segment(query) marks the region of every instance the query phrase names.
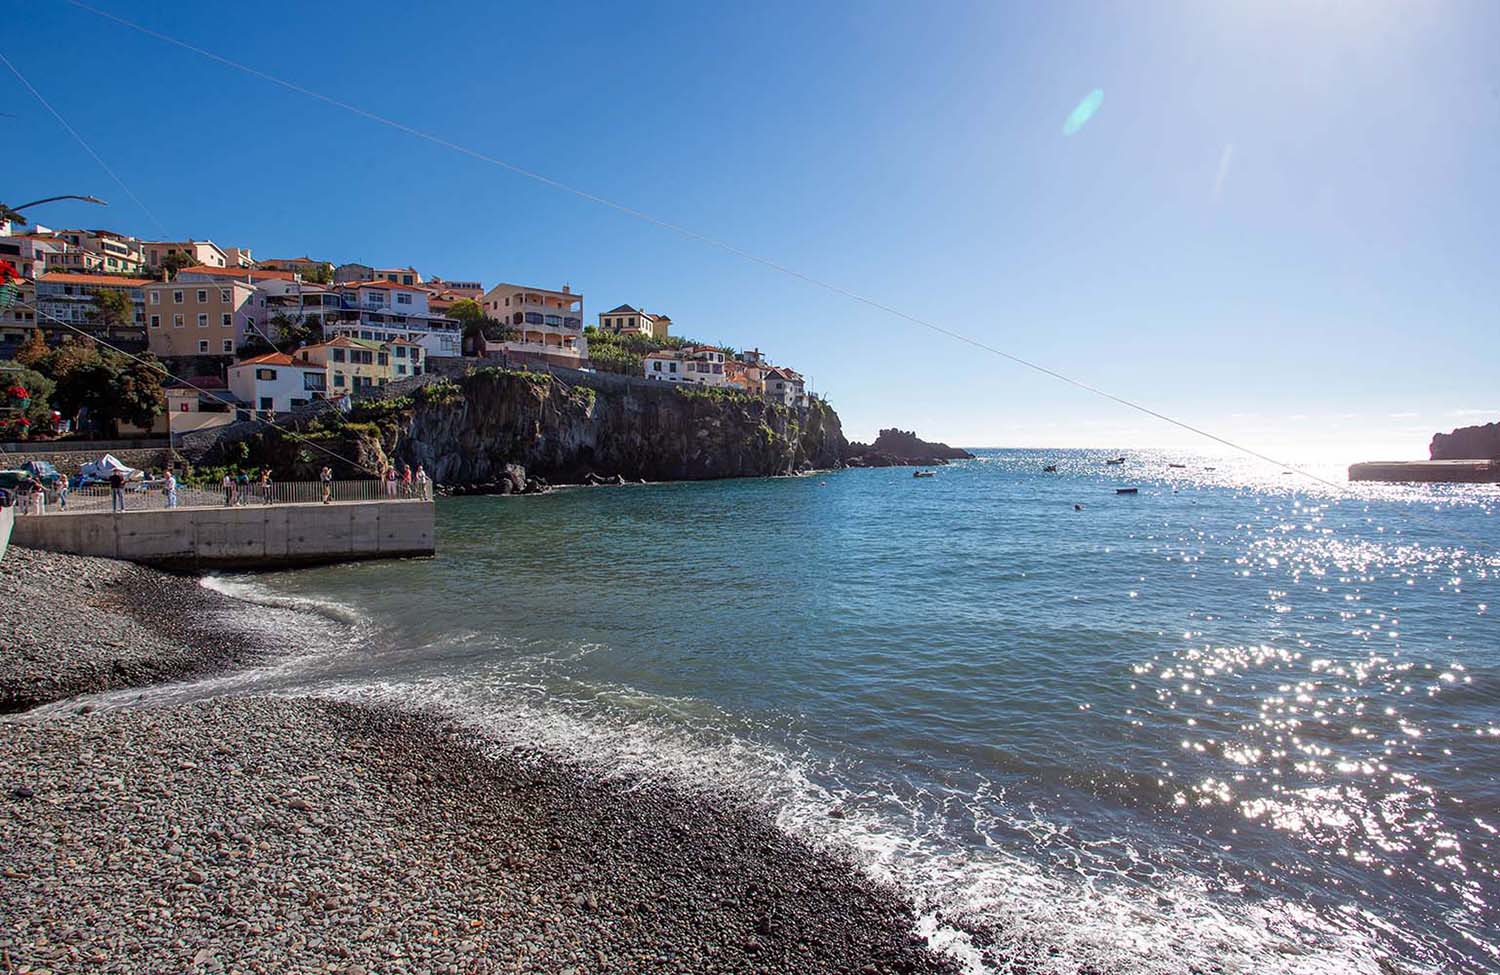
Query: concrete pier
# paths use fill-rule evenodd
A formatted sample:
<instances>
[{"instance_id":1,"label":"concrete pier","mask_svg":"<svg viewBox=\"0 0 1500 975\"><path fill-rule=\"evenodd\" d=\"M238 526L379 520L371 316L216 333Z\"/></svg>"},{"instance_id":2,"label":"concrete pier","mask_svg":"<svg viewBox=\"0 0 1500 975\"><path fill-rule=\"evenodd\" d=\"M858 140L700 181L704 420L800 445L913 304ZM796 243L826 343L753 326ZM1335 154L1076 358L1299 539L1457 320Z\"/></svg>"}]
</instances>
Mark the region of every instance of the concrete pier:
<instances>
[{"instance_id":1,"label":"concrete pier","mask_svg":"<svg viewBox=\"0 0 1500 975\"><path fill-rule=\"evenodd\" d=\"M104 511L26 515L15 518L11 543L36 549L121 559L174 569L273 569L363 559L434 555L434 504L428 500L392 500L286 504L144 510L115 513Z\"/></svg>"},{"instance_id":2,"label":"concrete pier","mask_svg":"<svg viewBox=\"0 0 1500 975\"><path fill-rule=\"evenodd\" d=\"M1422 483L1500 483L1500 462L1484 459L1462 460L1408 461L1367 462L1351 465L1348 472L1349 481L1413 482Z\"/></svg>"}]
</instances>

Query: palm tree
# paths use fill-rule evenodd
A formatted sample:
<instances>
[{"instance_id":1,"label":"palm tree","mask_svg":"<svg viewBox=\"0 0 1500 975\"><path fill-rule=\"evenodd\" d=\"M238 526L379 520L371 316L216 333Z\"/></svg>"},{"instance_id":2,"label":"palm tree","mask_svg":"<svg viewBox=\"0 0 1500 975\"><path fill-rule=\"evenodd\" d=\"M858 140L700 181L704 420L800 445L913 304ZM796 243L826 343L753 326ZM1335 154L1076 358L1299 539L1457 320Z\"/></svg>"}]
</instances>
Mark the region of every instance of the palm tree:
<instances>
[{"instance_id":1,"label":"palm tree","mask_svg":"<svg viewBox=\"0 0 1500 975\"><path fill-rule=\"evenodd\" d=\"M0 202L0 223L10 222L16 224L25 224L29 221L18 211L14 210L6 204Z\"/></svg>"}]
</instances>

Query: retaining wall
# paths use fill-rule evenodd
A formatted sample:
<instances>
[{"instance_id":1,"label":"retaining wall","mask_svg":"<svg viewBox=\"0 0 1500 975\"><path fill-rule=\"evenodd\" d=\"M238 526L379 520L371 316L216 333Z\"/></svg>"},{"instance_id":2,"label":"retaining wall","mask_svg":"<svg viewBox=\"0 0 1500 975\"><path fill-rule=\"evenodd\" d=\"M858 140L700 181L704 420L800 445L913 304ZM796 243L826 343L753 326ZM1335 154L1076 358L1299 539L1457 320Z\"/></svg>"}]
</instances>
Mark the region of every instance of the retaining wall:
<instances>
[{"instance_id":1,"label":"retaining wall","mask_svg":"<svg viewBox=\"0 0 1500 975\"><path fill-rule=\"evenodd\" d=\"M430 502L404 500L187 509L28 515L14 519L13 544L44 550L121 559L177 569L271 569L363 559L434 555L434 505Z\"/></svg>"}]
</instances>

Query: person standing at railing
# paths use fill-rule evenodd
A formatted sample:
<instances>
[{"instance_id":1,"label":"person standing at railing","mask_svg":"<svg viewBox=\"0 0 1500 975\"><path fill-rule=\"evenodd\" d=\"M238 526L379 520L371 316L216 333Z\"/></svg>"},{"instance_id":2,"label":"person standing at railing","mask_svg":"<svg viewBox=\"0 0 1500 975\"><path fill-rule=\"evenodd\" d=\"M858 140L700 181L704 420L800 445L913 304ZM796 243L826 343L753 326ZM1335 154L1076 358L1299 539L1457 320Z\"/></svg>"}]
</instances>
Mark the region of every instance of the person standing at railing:
<instances>
[{"instance_id":1,"label":"person standing at railing","mask_svg":"<svg viewBox=\"0 0 1500 975\"><path fill-rule=\"evenodd\" d=\"M250 491L250 482L248 474L242 470L238 475L235 482L235 499L237 504L242 506L248 503L248 498Z\"/></svg>"},{"instance_id":2,"label":"person standing at railing","mask_svg":"<svg viewBox=\"0 0 1500 975\"><path fill-rule=\"evenodd\" d=\"M412 496L413 488L413 475L411 467L408 463L407 465L403 465L403 469L401 482L402 486L402 496L408 498Z\"/></svg>"},{"instance_id":3,"label":"person standing at railing","mask_svg":"<svg viewBox=\"0 0 1500 975\"><path fill-rule=\"evenodd\" d=\"M235 501L235 480L232 475L226 472L222 479L221 484L224 494L224 506L232 506Z\"/></svg>"},{"instance_id":4,"label":"person standing at railing","mask_svg":"<svg viewBox=\"0 0 1500 975\"><path fill-rule=\"evenodd\" d=\"M59 510L63 511L67 510L68 503L69 485L67 479L63 478L59 484L57 495L58 499Z\"/></svg>"},{"instance_id":5,"label":"person standing at railing","mask_svg":"<svg viewBox=\"0 0 1500 975\"><path fill-rule=\"evenodd\" d=\"M431 480L420 463L417 468L415 476L419 498L423 500L431 500Z\"/></svg>"},{"instance_id":6,"label":"person standing at railing","mask_svg":"<svg viewBox=\"0 0 1500 975\"><path fill-rule=\"evenodd\" d=\"M108 480L110 484L112 512L123 512L125 508L125 478L119 470L112 470Z\"/></svg>"},{"instance_id":7,"label":"person standing at railing","mask_svg":"<svg viewBox=\"0 0 1500 975\"><path fill-rule=\"evenodd\" d=\"M325 464L320 473L320 478L322 493L322 503L327 504L331 503L332 499L332 486L333 476L331 468Z\"/></svg>"},{"instance_id":8,"label":"person standing at railing","mask_svg":"<svg viewBox=\"0 0 1500 975\"><path fill-rule=\"evenodd\" d=\"M259 483L263 504L269 505L273 503L272 481L271 470L267 465L261 468Z\"/></svg>"},{"instance_id":9,"label":"person standing at railing","mask_svg":"<svg viewBox=\"0 0 1500 975\"><path fill-rule=\"evenodd\" d=\"M163 491L165 498L165 507L168 509L176 509L178 500L177 493L177 481L174 475L172 467L167 467L163 483Z\"/></svg>"},{"instance_id":10,"label":"person standing at railing","mask_svg":"<svg viewBox=\"0 0 1500 975\"><path fill-rule=\"evenodd\" d=\"M396 498L399 479L398 474L393 466L388 466L385 471L384 476L387 498Z\"/></svg>"}]
</instances>

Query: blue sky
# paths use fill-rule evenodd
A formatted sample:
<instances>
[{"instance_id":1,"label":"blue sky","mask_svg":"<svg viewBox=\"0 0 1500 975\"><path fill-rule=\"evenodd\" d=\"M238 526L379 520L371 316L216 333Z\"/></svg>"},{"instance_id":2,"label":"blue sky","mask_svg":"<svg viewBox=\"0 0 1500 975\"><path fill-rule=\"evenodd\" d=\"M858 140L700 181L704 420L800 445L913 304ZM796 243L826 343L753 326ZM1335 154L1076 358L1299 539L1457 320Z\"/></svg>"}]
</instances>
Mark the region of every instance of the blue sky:
<instances>
[{"instance_id":1,"label":"blue sky","mask_svg":"<svg viewBox=\"0 0 1500 975\"><path fill-rule=\"evenodd\" d=\"M100 8L307 87L701 232L1266 450L1304 457L1422 456L1432 431L1500 417L1500 265L1496 174L1500 172L1500 5L1489 3L869 3L453 5L259 3L255 7L98 1ZM689 336L760 349L808 374L859 437L892 423L964 445L1195 445L1191 435L858 303L165 44L63 2L10 5L2 49L150 209L138 207L9 74L0 75L1 199L14 203L54 193L93 193L111 201L109 210L66 204L34 211L40 222L213 239L267 257L300 255L417 267L428 274L580 289L588 318L623 301L668 313ZM1101 109L1076 135L1062 134L1067 115L1094 88L1106 92Z\"/></svg>"}]
</instances>

